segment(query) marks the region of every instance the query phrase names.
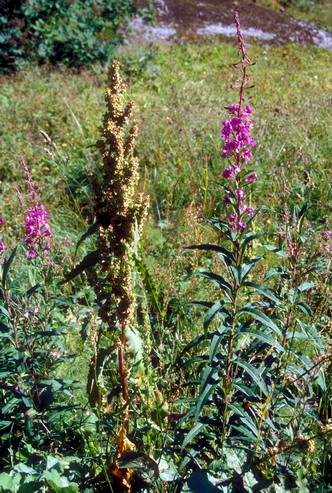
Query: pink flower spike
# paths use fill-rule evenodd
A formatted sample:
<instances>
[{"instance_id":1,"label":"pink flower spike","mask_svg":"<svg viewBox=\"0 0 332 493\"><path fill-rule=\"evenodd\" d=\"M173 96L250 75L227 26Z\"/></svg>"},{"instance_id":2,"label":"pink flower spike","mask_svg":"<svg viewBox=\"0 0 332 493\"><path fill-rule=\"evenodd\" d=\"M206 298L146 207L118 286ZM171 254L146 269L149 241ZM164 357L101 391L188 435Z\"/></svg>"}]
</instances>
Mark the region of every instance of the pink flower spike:
<instances>
[{"instance_id":1,"label":"pink flower spike","mask_svg":"<svg viewBox=\"0 0 332 493\"><path fill-rule=\"evenodd\" d=\"M28 258L32 259L36 257L37 254L36 253L34 250L28 250L26 253L28 257Z\"/></svg>"},{"instance_id":2,"label":"pink flower spike","mask_svg":"<svg viewBox=\"0 0 332 493\"><path fill-rule=\"evenodd\" d=\"M254 173L253 173L246 178L245 179L244 181L247 182L254 181L258 180L258 177L255 171Z\"/></svg>"},{"instance_id":3,"label":"pink flower spike","mask_svg":"<svg viewBox=\"0 0 332 493\"><path fill-rule=\"evenodd\" d=\"M224 171L223 170L222 176L227 179L231 178L235 178L235 177L232 166L227 167Z\"/></svg>"},{"instance_id":4,"label":"pink flower spike","mask_svg":"<svg viewBox=\"0 0 332 493\"><path fill-rule=\"evenodd\" d=\"M4 243L0 240L0 256L6 249L6 247Z\"/></svg>"},{"instance_id":5,"label":"pink flower spike","mask_svg":"<svg viewBox=\"0 0 332 493\"><path fill-rule=\"evenodd\" d=\"M3 218L0 217L0 225L2 225L4 223Z\"/></svg>"}]
</instances>

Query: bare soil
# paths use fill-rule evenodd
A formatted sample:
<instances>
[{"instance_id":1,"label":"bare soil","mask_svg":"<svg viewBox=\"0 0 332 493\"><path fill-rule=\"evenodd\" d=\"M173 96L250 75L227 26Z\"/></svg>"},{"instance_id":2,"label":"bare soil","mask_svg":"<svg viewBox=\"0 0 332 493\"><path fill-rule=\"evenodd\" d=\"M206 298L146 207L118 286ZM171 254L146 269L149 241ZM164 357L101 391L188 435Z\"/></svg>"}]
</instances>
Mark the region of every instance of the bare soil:
<instances>
[{"instance_id":1,"label":"bare soil","mask_svg":"<svg viewBox=\"0 0 332 493\"><path fill-rule=\"evenodd\" d=\"M148 41L162 40L168 42L193 41L209 37L227 38L235 36L235 29L233 19L233 13L236 9L240 15L243 30L246 38L252 38L257 42L265 45L294 43L304 45L314 45L332 50L332 35L316 26L292 18L281 12L257 5L255 1L237 0L157 0L157 26L153 27L144 25L141 20L136 19L132 22L131 26L134 31L134 38L144 39Z\"/></svg>"}]
</instances>

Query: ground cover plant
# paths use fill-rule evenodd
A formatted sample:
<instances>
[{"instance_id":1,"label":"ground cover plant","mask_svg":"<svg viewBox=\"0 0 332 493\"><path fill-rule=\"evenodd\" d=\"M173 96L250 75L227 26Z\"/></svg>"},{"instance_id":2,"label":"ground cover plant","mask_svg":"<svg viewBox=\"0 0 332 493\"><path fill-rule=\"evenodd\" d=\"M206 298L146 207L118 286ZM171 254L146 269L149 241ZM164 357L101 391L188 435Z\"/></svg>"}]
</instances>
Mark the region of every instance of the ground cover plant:
<instances>
[{"instance_id":1,"label":"ground cover plant","mask_svg":"<svg viewBox=\"0 0 332 493\"><path fill-rule=\"evenodd\" d=\"M331 346L330 262L331 248L329 162L328 108L321 102L327 91L328 53L319 49L246 47L236 17L241 55L234 75L229 68L238 58L235 46L207 44L119 53L123 69L131 83L130 95L138 102L141 133L136 146L141 165L135 155L136 124L132 124L131 107L116 63L110 75L110 87L106 95L107 110L100 133L104 79L98 68L78 74L34 68L16 75L1 93L7 130L3 148L1 244L2 270L1 307L1 491L155 491L159 492L252 491L328 491L331 487ZM150 193L149 215L143 229L145 203L144 190ZM257 85L247 92L249 74ZM203 277L213 282L211 287L201 282ZM26 159L22 162L16 157L24 152ZM238 85L237 94L227 86ZM221 120L223 141L218 136Z\"/></svg>"},{"instance_id":2,"label":"ground cover plant","mask_svg":"<svg viewBox=\"0 0 332 493\"><path fill-rule=\"evenodd\" d=\"M21 68L28 63L53 63L60 62L74 67L85 66L97 61L104 63L110 59L115 48L124 39L119 29L124 27L130 18L136 15L142 15L151 16L151 9L139 9L133 0L77 0L73 1L63 0L52 1L46 0L2 0L0 7L0 24L1 28L0 49L0 70L5 72ZM152 2L147 2L147 6L151 6Z\"/></svg>"}]
</instances>

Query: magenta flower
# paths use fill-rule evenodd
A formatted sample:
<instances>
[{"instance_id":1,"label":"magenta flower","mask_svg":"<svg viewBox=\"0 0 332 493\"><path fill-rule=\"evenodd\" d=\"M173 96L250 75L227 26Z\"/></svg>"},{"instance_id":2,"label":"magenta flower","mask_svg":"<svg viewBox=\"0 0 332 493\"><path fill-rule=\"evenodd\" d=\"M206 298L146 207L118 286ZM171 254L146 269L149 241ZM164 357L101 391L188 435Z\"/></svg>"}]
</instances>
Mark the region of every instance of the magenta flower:
<instances>
[{"instance_id":1,"label":"magenta flower","mask_svg":"<svg viewBox=\"0 0 332 493\"><path fill-rule=\"evenodd\" d=\"M235 181L234 189L225 190L223 205L232 207L233 211L229 217L231 223L230 230L236 232L242 232L247 226L248 219L253 218L255 214L254 208L244 205L245 197L245 190L242 183L251 184L258 179L256 172L249 174L243 180L243 173L245 165L252 159L252 148L256 146L256 142L252 139L251 134L253 126L251 118L252 110L249 105L244 105L244 91L251 78L247 75L247 67L251 64L244 41L237 12L234 16L237 29L238 38L240 47L241 61L234 66L241 71L242 78L238 80L238 85L230 87L238 89L239 93L239 102L231 105L225 108L230 115L229 119L222 122L221 137L225 140L222 150L222 157L232 159L234 164L229 165L223 172L222 176L226 179Z\"/></svg>"},{"instance_id":2,"label":"magenta flower","mask_svg":"<svg viewBox=\"0 0 332 493\"><path fill-rule=\"evenodd\" d=\"M6 247L4 243L0 240L0 256L6 249Z\"/></svg>"},{"instance_id":3,"label":"magenta flower","mask_svg":"<svg viewBox=\"0 0 332 493\"><path fill-rule=\"evenodd\" d=\"M3 218L0 217L0 225L2 225L4 223Z\"/></svg>"},{"instance_id":4,"label":"magenta flower","mask_svg":"<svg viewBox=\"0 0 332 493\"><path fill-rule=\"evenodd\" d=\"M28 168L23 158L22 159L23 166L25 170L29 187L29 193L23 198L18 190L17 191L23 212L24 220L21 224L25 226L25 244L29 247L26 253L29 259L34 259L39 254L44 258L49 256L50 242L48 238L52 235L49 224L48 219L49 214L45 209L44 205L39 202L40 194L39 190L36 189Z\"/></svg>"},{"instance_id":5,"label":"magenta flower","mask_svg":"<svg viewBox=\"0 0 332 493\"><path fill-rule=\"evenodd\" d=\"M247 182L254 181L258 180L258 177L255 171L254 173L253 173L246 178L245 179L244 181Z\"/></svg>"}]
</instances>

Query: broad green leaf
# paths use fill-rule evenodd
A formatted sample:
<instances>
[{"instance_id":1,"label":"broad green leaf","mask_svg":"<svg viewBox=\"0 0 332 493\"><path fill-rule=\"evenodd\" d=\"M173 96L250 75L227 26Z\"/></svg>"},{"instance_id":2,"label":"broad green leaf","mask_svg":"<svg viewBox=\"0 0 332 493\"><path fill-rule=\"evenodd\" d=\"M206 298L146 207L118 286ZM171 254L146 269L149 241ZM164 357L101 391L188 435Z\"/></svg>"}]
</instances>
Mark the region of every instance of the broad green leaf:
<instances>
[{"instance_id":1,"label":"broad green leaf","mask_svg":"<svg viewBox=\"0 0 332 493\"><path fill-rule=\"evenodd\" d=\"M14 467L14 471L20 473L22 473L32 475L38 475L38 472L36 471L32 468L23 463L19 463Z\"/></svg>"},{"instance_id":2,"label":"broad green leaf","mask_svg":"<svg viewBox=\"0 0 332 493\"><path fill-rule=\"evenodd\" d=\"M265 314L261 312L254 308L247 307L243 307L243 308L239 310L238 314L247 313L253 316L255 320L257 320L263 324L263 325L268 327L272 329L274 332L280 336L282 336L282 334L280 330L274 322Z\"/></svg>"},{"instance_id":3,"label":"broad green leaf","mask_svg":"<svg viewBox=\"0 0 332 493\"><path fill-rule=\"evenodd\" d=\"M250 375L253 380L259 388L266 396L268 395L268 391L264 381L258 370L254 368L251 364L245 361L243 361L236 359L236 364L241 367L246 371L248 375Z\"/></svg>"},{"instance_id":4,"label":"broad green leaf","mask_svg":"<svg viewBox=\"0 0 332 493\"><path fill-rule=\"evenodd\" d=\"M197 471L193 473L184 486L181 493L222 493L222 490L220 489L212 483L207 472L202 470L201 471Z\"/></svg>"},{"instance_id":5,"label":"broad green leaf","mask_svg":"<svg viewBox=\"0 0 332 493\"><path fill-rule=\"evenodd\" d=\"M13 493L17 491L17 487L18 481L17 482L18 477L15 478L4 472L0 473L0 492L11 493ZM20 475L15 475L18 476Z\"/></svg>"}]
</instances>

